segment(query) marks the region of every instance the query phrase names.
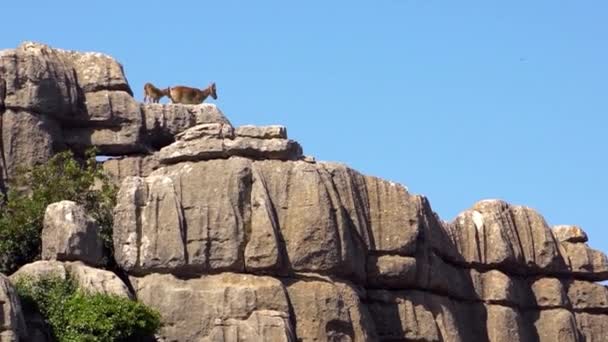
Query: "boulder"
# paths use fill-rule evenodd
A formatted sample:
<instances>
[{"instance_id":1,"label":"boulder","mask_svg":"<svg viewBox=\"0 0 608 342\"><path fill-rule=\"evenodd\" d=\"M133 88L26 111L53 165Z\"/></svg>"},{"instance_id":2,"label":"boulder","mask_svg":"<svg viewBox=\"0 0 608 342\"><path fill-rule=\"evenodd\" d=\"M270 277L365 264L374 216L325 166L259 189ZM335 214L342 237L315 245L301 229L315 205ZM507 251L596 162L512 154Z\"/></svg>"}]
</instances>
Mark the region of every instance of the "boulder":
<instances>
[{"instance_id":1,"label":"boulder","mask_svg":"<svg viewBox=\"0 0 608 342\"><path fill-rule=\"evenodd\" d=\"M161 313L164 324L159 334L160 340L175 341L280 341L296 341L294 330L291 324L289 302L284 288L280 281L272 278L242 274L223 273L184 280L178 279L171 275L152 274L141 278L133 278L132 282L140 301L156 309Z\"/></svg>"},{"instance_id":2,"label":"boulder","mask_svg":"<svg viewBox=\"0 0 608 342\"><path fill-rule=\"evenodd\" d=\"M45 213L41 238L41 256L43 260L52 260L67 261L80 260L88 264L95 266L99 266L105 264L104 245L101 235L100 229L94 219L86 214L85 209L76 203L71 201L61 201L47 206Z\"/></svg>"},{"instance_id":3,"label":"boulder","mask_svg":"<svg viewBox=\"0 0 608 342\"><path fill-rule=\"evenodd\" d=\"M13 284L26 279L34 281L44 277L57 277L61 279L66 279L69 277L74 280L79 288L84 291L91 293L99 293L112 295L132 299L133 297L129 290L122 280L113 273L109 271L94 268L86 265L80 262L38 261L24 265L16 272L10 276L10 280ZM50 329L44 319L37 311L27 310L24 312L25 324L27 327L28 338L26 341L42 342L53 341ZM3 341L2 336L0 332L0 340Z\"/></svg>"},{"instance_id":4,"label":"boulder","mask_svg":"<svg viewBox=\"0 0 608 342\"><path fill-rule=\"evenodd\" d=\"M452 233L458 249L466 262L472 265L480 265L508 271L527 272L543 272L547 273L564 272L566 267L558 246L551 231L542 216L530 208L518 206L512 206L505 202L497 200L486 200L477 203L471 209L459 214L453 223Z\"/></svg>"},{"instance_id":5,"label":"boulder","mask_svg":"<svg viewBox=\"0 0 608 342\"><path fill-rule=\"evenodd\" d=\"M110 271L94 268L86 265L81 262L37 261L23 266L10 276L10 280L14 283L19 281L19 279L29 279L34 280L42 278L55 277L62 279L70 277L75 280L79 288L87 292L107 294L128 298L133 298L128 288L125 284L117 275Z\"/></svg>"}]
</instances>

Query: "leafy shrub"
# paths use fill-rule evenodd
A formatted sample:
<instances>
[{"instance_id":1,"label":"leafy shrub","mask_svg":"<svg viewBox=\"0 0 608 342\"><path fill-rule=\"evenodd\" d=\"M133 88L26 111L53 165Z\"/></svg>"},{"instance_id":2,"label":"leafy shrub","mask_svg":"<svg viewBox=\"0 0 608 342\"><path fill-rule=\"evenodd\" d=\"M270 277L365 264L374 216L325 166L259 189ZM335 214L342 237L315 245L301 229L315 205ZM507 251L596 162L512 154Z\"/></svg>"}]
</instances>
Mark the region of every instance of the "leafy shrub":
<instances>
[{"instance_id":1,"label":"leafy shrub","mask_svg":"<svg viewBox=\"0 0 608 342\"><path fill-rule=\"evenodd\" d=\"M38 311L50 326L54 338L60 342L93 341L97 342L124 341L132 341L142 339L155 333L160 328L160 315L155 311L138 302L112 295L87 293L77 289L75 281L70 278L64 279L54 276L33 280L29 278L22 278L17 281L16 288L26 312Z\"/></svg>"},{"instance_id":2,"label":"leafy shrub","mask_svg":"<svg viewBox=\"0 0 608 342\"><path fill-rule=\"evenodd\" d=\"M63 200L71 200L84 206L88 214L92 215L100 227L100 234L111 255L112 247L112 211L115 204L116 188L109 180L95 160L95 150L87 151L86 161L82 163L76 160L70 151L56 154L46 164L38 165L29 170L23 170L16 179L8 185L10 189L0 210L0 272L10 273L22 265L37 259L40 253L40 239L44 214L47 206L52 203Z\"/></svg>"}]
</instances>

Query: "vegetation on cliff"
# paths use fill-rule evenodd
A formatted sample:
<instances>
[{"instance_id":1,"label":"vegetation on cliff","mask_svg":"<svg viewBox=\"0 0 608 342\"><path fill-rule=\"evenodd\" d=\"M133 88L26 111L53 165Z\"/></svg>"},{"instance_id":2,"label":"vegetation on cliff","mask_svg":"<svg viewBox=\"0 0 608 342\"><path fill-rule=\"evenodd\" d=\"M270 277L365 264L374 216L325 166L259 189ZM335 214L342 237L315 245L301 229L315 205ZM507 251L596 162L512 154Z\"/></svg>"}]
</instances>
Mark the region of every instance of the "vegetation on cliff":
<instances>
[{"instance_id":1,"label":"vegetation on cliff","mask_svg":"<svg viewBox=\"0 0 608 342\"><path fill-rule=\"evenodd\" d=\"M23 170L9 185L9 190L5 197L0 210L0 273L11 273L21 266L39 258L41 243L41 233L43 225L43 220L46 208L49 204L63 200L71 200L84 206L87 211L97 222L100 228L99 233L102 237L108 249L112 250L112 211L115 204L116 187L110 183L95 160L95 151L91 150L87 153L85 162L79 162L70 151L55 154L47 163L35 166L30 170Z\"/></svg>"},{"instance_id":2,"label":"vegetation on cliff","mask_svg":"<svg viewBox=\"0 0 608 342\"><path fill-rule=\"evenodd\" d=\"M55 339L60 342L74 342L89 341L93 342L136 341L157 332L160 326L160 314L141 303L119 296L97 293L88 293L78 289L76 282L69 277L65 279L58 277L46 277L35 280L24 278L16 282L16 288L23 305L25 312L38 312L48 324Z\"/></svg>"}]
</instances>

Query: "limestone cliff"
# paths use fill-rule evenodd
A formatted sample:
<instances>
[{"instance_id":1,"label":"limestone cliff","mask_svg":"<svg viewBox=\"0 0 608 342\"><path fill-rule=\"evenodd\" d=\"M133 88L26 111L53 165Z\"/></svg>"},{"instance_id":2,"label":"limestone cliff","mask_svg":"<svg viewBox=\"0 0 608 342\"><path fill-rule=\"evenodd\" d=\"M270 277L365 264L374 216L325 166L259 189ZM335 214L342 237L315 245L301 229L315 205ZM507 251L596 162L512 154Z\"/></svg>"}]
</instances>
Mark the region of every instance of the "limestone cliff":
<instances>
[{"instance_id":1,"label":"limestone cliff","mask_svg":"<svg viewBox=\"0 0 608 342\"><path fill-rule=\"evenodd\" d=\"M304 156L300 144L288 138L284 126L234 127L216 106L141 104L134 99L120 64L106 55L65 51L34 43L25 43L15 49L0 51L0 108L2 112L3 178L10 177L18 166L30 166L67 147L76 151L96 145L102 154L120 156L103 164L120 188L114 215L114 257L129 279L95 267L99 258L93 223L74 203L61 202L48 207L43 236L43 261L27 265L9 278L58 270L76 274L79 285L87 289L133 297L160 310L164 323L158 341L604 341L608 340L608 289L596 281L608 280L608 261L605 254L587 247L587 235L576 226L549 227L541 215L530 208L494 200L479 201L451 222L444 222L434 213L426 197L409 193L402 185L362 174L342 164L319 162ZM36 322L22 316L8 278L3 278L1 336L36 336ZM61 224L67 211L80 219ZM77 233L89 237L75 244L70 238Z\"/></svg>"}]
</instances>

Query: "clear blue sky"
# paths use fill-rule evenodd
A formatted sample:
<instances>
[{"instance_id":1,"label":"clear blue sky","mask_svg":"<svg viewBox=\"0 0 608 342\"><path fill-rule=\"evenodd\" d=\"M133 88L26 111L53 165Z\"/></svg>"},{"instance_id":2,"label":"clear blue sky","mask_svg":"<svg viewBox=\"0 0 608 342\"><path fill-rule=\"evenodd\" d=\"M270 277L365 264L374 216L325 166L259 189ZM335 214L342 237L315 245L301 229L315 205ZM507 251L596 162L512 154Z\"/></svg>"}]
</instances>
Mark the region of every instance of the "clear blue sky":
<instances>
[{"instance_id":1,"label":"clear blue sky","mask_svg":"<svg viewBox=\"0 0 608 342\"><path fill-rule=\"evenodd\" d=\"M608 252L608 133L608 1L382 1L146 1L99 1L4 1L0 47L14 47L24 40L35 40L68 49L102 51L121 61L137 98L141 99L143 83L150 81L161 87L180 84L204 87L211 81L217 81L219 98L216 102L235 124L286 124L290 136L302 144L306 153L321 160L342 161L363 172L403 183L413 192L427 195L436 211L447 221L482 198L499 198L538 209L550 224L579 224L589 233L592 246Z\"/></svg>"}]
</instances>

